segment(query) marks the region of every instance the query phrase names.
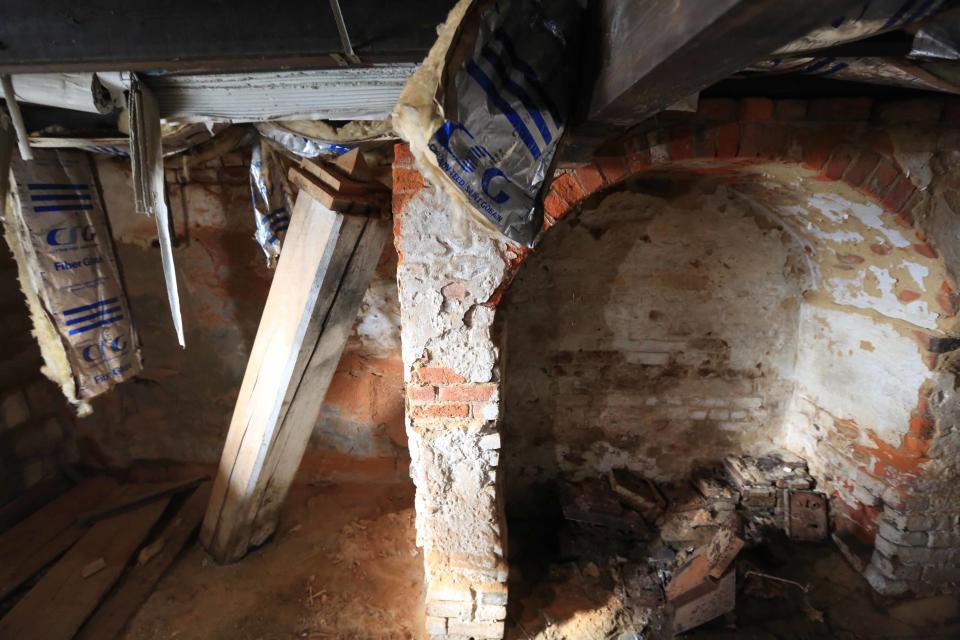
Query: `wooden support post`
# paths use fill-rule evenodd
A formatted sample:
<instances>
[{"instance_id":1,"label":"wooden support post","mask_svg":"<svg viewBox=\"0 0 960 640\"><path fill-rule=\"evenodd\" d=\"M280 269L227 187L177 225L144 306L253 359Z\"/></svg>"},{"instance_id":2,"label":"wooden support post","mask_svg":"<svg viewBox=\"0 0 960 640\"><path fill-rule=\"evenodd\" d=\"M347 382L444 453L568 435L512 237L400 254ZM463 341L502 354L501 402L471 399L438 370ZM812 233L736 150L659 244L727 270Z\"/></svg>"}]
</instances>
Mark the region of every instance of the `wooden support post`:
<instances>
[{"instance_id":1,"label":"wooden support post","mask_svg":"<svg viewBox=\"0 0 960 640\"><path fill-rule=\"evenodd\" d=\"M218 562L232 562L242 557L252 545L261 544L275 529L281 504L291 484L319 414L327 390L390 230L390 221L335 213L302 190L298 197L243 380L201 532L201 541Z\"/></svg>"}]
</instances>

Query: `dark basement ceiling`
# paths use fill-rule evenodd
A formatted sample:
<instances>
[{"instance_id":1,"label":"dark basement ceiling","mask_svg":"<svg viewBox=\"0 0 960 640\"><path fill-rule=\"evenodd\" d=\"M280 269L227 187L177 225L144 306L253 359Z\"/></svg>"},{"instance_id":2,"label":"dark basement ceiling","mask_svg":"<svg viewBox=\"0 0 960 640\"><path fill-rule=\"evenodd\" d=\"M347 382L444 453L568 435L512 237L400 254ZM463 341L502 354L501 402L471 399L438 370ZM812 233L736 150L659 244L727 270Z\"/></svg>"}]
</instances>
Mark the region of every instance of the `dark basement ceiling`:
<instances>
[{"instance_id":1,"label":"dark basement ceiling","mask_svg":"<svg viewBox=\"0 0 960 640\"><path fill-rule=\"evenodd\" d=\"M123 2L107 0L6 0L0 20L0 72L17 73L53 71L164 70L221 71L338 66L333 55L343 51L332 9L326 0L279 0L272 2L248 0L138 0ZM420 62L436 39L436 26L444 21L455 0L346 0L340 3L352 44L362 63Z\"/></svg>"}]
</instances>

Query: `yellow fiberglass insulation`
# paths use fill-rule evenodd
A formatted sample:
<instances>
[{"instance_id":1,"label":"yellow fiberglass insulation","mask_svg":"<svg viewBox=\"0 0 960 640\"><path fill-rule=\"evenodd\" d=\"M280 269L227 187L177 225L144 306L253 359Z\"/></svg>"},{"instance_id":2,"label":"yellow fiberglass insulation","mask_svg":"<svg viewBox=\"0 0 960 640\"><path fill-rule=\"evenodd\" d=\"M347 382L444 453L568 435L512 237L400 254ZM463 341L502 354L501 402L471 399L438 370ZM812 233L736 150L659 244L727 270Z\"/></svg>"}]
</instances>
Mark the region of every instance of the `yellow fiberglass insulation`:
<instances>
[{"instance_id":1,"label":"yellow fiberglass insulation","mask_svg":"<svg viewBox=\"0 0 960 640\"><path fill-rule=\"evenodd\" d=\"M425 60L408 81L397 102L392 116L394 129L409 145L418 169L429 183L439 187L456 203L453 220L455 228L450 231L465 235L463 227L465 216L461 213L465 211L485 229L496 234L496 228L488 219L476 210L462 191L455 186L440 168L433 153L429 151L428 144L431 137L444 121L443 107L437 99L438 89L442 81L448 54L457 37L459 28L474 0L459 0L438 30L438 37Z\"/></svg>"}]
</instances>

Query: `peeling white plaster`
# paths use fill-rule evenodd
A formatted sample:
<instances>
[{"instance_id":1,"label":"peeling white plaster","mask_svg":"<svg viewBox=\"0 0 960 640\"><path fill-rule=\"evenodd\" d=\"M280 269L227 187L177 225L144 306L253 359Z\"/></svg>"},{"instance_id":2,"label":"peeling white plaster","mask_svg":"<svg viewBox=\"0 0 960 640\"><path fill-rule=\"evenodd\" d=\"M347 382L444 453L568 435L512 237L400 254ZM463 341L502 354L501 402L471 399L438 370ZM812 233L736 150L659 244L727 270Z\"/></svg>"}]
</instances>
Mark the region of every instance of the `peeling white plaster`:
<instances>
[{"instance_id":1,"label":"peeling white plaster","mask_svg":"<svg viewBox=\"0 0 960 640\"><path fill-rule=\"evenodd\" d=\"M851 215L856 218L864 225L881 233L892 245L900 248L909 247L912 243L898 230L892 229L885 225L882 217L884 213L881 207L875 204L859 203L851 201L838 194L826 193L817 193L809 195L809 206L820 211L831 220L838 222L843 222Z\"/></svg>"},{"instance_id":2,"label":"peeling white plaster","mask_svg":"<svg viewBox=\"0 0 960 640\"><path fill-rule=\"evenodd\" d=\"M910 274L921 291L926 291L925 280L930 273L930 271L927 267L917 263L906 261L901 262L901 264Z\"/></svg>"},{"instance_id":3,"label":"peeling white plaster","mask_svg":"<svg viewBox=\"0 0 960 640\"><path fill-rule=\"evenodd\" d=\"M492 380L497 354L489 333L495 313L485 305L506 275L506 243L470 221L455 233L451 231L454 220L453 203L443 192L428 186L421 190L406 206L401 218L400 251L403 258L398 268L402 325L402 352L407 377L415 361L427 355L433 365L450 367L470 382L486 382ZM459 284L457 295L446 298L441 291L455 283Z\"/></svg>"},{"instance_id":4,"label":"peeling white plaster","mask_svg":"<svg viewBox=\"0 0 960 640\"><path fill-rule=\"evenodd\" d=\"M925 300L916 300L905 304L899 300L893 290L898 281L886 269L871 264L868 268L876 280L876 286L882 292L880 296L871 295L867 290L866 275L861 271L854 277L849 279L836 277L827 280L824 287L836 303L863 309L872 309L886 316L898 319L929 329L936 329L939 315L931 310Z\"/></svg>"},{"instance_id":5,"label":"peeling white plaster","mask_svg":"<svg viewBox=\"0 0 960 640\"><path fill-rule=\"evenodd\" d=\"M911 411L918 405L918 391L931 374L924 363L917 343L885 323L880 323L865 315L804 305L801 309L800 344L796 369L799 392L837 418L852 420L862 428L873 429L884 441L896 444L909 427ZM862 348L865 343L875 345L873 350Z\"/></svg>"},{"instance_id":6,"label":"peeling white plaster","mask_svg":"<svg viewBox=\"0 0 960 640\"><path fill-rule=\"evenodd\" d=\"M400 345L400 314L396 283L390 280L376 279L371 283L362 300L359 316L359 321L355 329L358 337L366 354L376 357L386 357L395 352Z\"/></svg>"}]
</instances>

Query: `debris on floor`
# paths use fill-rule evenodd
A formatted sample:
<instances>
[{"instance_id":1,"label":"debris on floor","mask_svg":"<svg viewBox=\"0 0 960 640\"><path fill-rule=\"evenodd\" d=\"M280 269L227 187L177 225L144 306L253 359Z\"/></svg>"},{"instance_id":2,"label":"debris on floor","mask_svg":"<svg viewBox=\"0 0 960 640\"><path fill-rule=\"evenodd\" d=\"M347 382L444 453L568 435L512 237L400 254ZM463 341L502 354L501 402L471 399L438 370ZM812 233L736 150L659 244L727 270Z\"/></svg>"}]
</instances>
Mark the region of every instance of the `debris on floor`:
<instances>
[{"instance_id":1,"label":"debris on floor","mask_svg":"<svg viewBox=\"0 0 960 640\"><path fill-rule=\"evenodd\" d=\"M746 549L763 549L776 540L818 542L828 536L827 497L816 491L805 460L780 451L761 456L729 456L719 465L697 467L686 481L656 482L628 469L614 469L603 476L563 484L559 492L564 521L559 537L560 566L552 566L549 575L554 579L562 575L567 584L606 584L613 599L605 603L617 610L615 630L627 637L668 638L722 617L732 625L738 586L748 568L738 560Z\"/></svg>"}]
</instances>

